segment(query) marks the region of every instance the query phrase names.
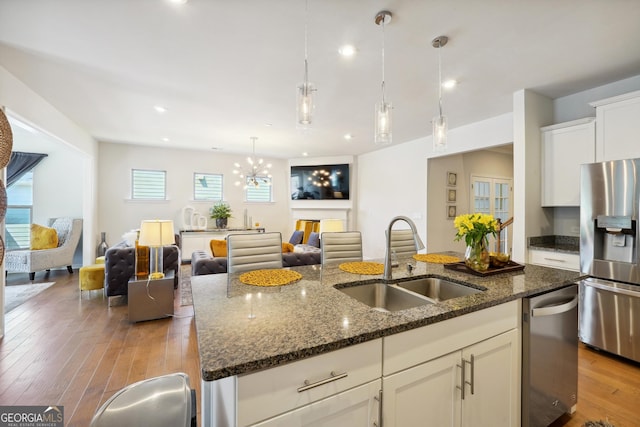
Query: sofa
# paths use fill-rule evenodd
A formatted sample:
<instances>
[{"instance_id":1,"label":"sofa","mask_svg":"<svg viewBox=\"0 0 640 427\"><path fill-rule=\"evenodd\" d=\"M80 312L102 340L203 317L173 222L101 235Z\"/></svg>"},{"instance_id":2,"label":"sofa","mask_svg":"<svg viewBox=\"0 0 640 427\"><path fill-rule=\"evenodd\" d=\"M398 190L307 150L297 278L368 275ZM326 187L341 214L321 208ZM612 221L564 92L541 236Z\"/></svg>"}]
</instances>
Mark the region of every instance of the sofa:
<instances>
[{"instance_id":1,"label":"sofa","mask_svg":"<svg viewBox=\"0 0 640 427\"><path fill-rule=\"evenodd\" d=\"M125 240L107 249L105 256L105 276L104 291L106 296L108 297L128 294L128 283L130 278L134 276L135 264L135 247L131 245ZM163 246L163 268L165 273L174 272L174 288L177 288L179 283L179 265L180 255L178 246Z\"/></svg>"},{"instance_id":2,"label":"sofa","mask_svg":"<svg viewBox=\"0 0 640 427\"><path fill-rule=\"evenodd\" d=\"M227 257L214 257L202 250L197 250L192 253L191 264L191 276L223 273L227 273ZM321 264L321 253L319 249L311 251L290 252L282 253L283 267L290 267L308 265Z\"/></svg>"}]
</instances>

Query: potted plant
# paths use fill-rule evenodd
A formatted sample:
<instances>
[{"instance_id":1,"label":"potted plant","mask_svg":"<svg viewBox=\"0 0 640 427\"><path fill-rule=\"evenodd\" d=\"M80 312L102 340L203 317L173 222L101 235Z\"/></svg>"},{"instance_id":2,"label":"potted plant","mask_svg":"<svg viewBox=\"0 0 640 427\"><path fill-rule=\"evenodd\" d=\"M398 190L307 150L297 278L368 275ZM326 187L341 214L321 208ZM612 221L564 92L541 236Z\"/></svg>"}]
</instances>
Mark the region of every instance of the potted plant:
<instances>
[{"instance_id":1,"label":"potted plant","mask_svg":"<svg viewBox=\"0 0 640 427\"><path fill-rule=\"evenodd\" d=\"M227 228L227 220L232 216L231 213L232 212L230 206L225 202L219 202L213 205L210 209L210 216L216 220L216 228Z\"/></svg>"}]
</instances>

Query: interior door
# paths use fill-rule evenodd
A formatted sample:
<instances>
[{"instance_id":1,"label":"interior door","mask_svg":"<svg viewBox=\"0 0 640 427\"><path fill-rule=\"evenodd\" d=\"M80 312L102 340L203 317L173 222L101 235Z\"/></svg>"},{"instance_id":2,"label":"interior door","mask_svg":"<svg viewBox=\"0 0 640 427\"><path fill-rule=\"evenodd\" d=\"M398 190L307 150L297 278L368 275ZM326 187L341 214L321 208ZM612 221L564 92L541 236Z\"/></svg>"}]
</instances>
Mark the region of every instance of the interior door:
<instances>
[{"instance_id":1,"label":"interior door","mask_svg":"<svg viewBox=\"0 0 640 427\"><path fill-rule=\"evenodd\" d=\"M470 205L472 208L472 212L490 214L504 223L513 216L513 186L512 179L505 178L471 175L471 198ZM508 227L499 235L500 241L500 251L503 252L511 253L512 241L512 237ZM489 247L493 252L497 247L495 238L490 237Z\"/></svg>"}]
</instances>

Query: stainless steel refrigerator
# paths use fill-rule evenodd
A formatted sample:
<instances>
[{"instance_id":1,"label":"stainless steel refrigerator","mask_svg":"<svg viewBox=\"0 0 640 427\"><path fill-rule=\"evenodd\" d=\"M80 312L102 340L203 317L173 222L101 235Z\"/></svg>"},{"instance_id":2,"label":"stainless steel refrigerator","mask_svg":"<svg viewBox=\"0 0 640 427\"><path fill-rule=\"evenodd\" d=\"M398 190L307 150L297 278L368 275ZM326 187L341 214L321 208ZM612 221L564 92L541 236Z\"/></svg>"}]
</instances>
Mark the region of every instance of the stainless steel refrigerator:
<instances>
[{"instance_id":1,"label":"stainless steel refrigerator","mask_svg":"<svg viewBox=\"0 0 640 427\"><path fill-rule=\"evenodd\" d=\"M640 158L582 165L581 173L580 238L580 257L581 271L591 277L579 283L579 339L586 344L640 362L640 265L638 257L639 250L640 170Z\"/></svg>"}]
</instances>

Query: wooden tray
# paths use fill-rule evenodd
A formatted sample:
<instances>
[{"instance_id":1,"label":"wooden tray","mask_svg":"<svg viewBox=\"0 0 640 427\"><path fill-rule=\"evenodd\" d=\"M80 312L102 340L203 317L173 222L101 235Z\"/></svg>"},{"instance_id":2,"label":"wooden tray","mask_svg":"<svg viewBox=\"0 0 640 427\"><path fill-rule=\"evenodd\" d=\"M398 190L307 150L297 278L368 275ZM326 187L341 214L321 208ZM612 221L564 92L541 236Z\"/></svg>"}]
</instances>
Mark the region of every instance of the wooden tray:
<instances>
[{"instance_id":1,"label":"wooden tray","mask_svg":"<svg viewBox=\"0 0 640 427\"><path fill-rule=\"evenodd\" d=\"M503 267L496 267L490 266L487 271L482 272L474 270L465 265L464 261L461 262L444 264L444 268L467 273L479 276L487 276L510 272L518 271L523 270L525 266L514 262L510 261Z\"/></svg>"}]
</instances>

